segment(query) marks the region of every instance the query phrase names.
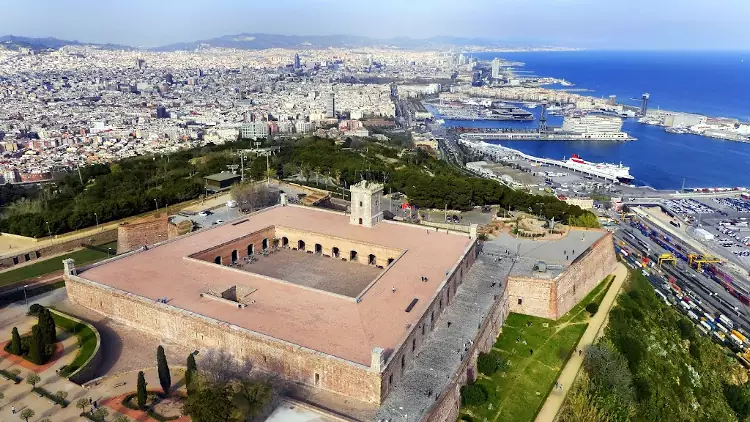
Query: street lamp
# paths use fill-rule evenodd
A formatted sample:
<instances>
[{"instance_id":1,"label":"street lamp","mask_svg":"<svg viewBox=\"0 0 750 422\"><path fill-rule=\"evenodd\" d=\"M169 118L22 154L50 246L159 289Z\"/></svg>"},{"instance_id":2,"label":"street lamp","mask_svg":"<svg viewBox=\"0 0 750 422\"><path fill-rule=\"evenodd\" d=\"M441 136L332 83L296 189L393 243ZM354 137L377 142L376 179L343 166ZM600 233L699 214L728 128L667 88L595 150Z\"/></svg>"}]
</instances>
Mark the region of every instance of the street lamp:
<instances>
[{"instance_id":1,"label":"street lamp","mask_svg":"<svg viewBox=\"0 0 750 422\"><path fill-rule=\"evenodd\" d=\"M25 285L23 286L25 305L28 306L27 294L26 290L28 286L29 285Z\"/></svg>"},{"instance_id":2,"label":"street lamp","mask_svg":"<svg viewBox=\"0 0 750 422\"><path fill-rule=\"evenodd\" d=\"M108 257L110 257L112 248L110 247L108 247Z\"/></svg>"},{"instance_id":3,"label":"street lamp","mask_svg":"<svg viewBox=\"0 0 750 422\"><path fill-rule=\"evenodd\" d=\"M154 199L156 206L156 212L158 215L159 209L159 207L157 199Z\"/></svg>"},{"instance_id":4,"label":"street lamp","mask_svg":"<svg viewBox=\"0 0 750 422\"><path fill-rule=\"evenodd\" d=\"M51 240L52 238L52 236L50 226L48 221L45 221L46 225L48 229L48 233Z\"/></svg>"},{"instance_id":5,"label":"street lamp","mask_svg":"<svg viewBox=\"0 0 750 422\"><path fill-rule=\"evenodd\" d=\"M95 215L96 227L97 231L99 229L98 216L96 212L93 214Z\"/></svg>"}]
</instances>

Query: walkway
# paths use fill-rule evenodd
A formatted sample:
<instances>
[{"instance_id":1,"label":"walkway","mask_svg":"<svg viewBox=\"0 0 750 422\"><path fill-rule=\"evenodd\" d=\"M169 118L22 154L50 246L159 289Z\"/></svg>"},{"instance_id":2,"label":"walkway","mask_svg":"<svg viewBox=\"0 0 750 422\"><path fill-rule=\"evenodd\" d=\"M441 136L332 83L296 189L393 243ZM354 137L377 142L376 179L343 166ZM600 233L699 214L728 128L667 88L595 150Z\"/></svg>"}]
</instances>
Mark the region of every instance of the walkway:
<instances>
[{"instance_id":1,"label":"walkway","mask_svg":"<svg viewBox=\"0 0 750 422\"><path fill-rule=\"evenodd\" d=\"M614 272L615 278L600 305L599 311L592 317L586 330L578 343L576 350L584 350L594 342L599 337L602 327L604 327L609 313L622 286L628 274L627 267L619 262ZM572 356L566 364L557 380L563 387L563 391L555 389L550 393L546 400L535 421L538 422L550 422L554 421L564 401L566 395L569 389L572 385L583 363L583 357L574 352Z\"/></svg>"}]
</instances>

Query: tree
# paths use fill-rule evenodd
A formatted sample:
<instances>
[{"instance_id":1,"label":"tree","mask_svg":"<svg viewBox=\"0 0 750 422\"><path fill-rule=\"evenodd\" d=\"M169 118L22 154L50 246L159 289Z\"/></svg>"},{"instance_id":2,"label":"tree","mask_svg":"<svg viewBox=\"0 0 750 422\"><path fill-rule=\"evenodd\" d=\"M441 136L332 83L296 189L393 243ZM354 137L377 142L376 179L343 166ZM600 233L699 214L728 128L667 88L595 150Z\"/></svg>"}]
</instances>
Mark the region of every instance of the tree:
<instances>
[{"instance_id":1,"label":"tree","mask_svg":"<svg viewBox=\"0 0 750 422\"><path fill-rule=\"evenodd\" d=\"M268 382L260 381L245 381L238 385L232 399L232 403L235 407L234 412L234 420L247 420L260 414L263 410L271 401L273 397L273 391L272 387Z\"/></svg>"},{"instance_id":2,"label":"tree","mask_svg":"<svg viewBox=\"0 0 750 422\"><path fill-rule=\"evenodd\" d=\"M232 381L242 381L251 380L252 362L248 360L241 361L236 359L233 355L222 350L209 350L202 360L200 372L201 377L207 382L211 384L226 384Z\"/></svg>"},{"instance_id":3,"label":"tree","mask_svg":"<svg viewBox=\"0 0 750 422\"><path fill-rule=\"evenodd\" d=\"M76 403L77 408L82 410L84 413L90 404L90 399L88 398L80 398Z\"/></svg>"},{"instance_id":4,"label":"tree","mask_svg":"<svg viewBox=\"0 0 750 422\"><path fill-rule=\"evenodd\" d=\"M187 368L185 374L186 389L190 392L192 386L193 380L197 371L197 367L194 355L192 353L188 356L187 363Z\"/></svg>"},{"instance_id":5,"label":"tree","mask_svg":"<svg viewBox=\"0 0 750 422\"><path fill-rule=\"evenodd\" d=\"M109 411L106 408L102 407L98 407L97 409L92 412L92 418L97 421L104 422L106 417L109 415Z\"/></svg>"},{"instance_id":6,"label":"tree","mask_svg":"<svg viewBox=\"0 0 750 422\"><path fill-rule=\"evenodd\" d=\"M56 334L56 326L53 318L50 311L46 308L41 308L38 314L38 324L42 333L43 341L45 345L57 343Z\"/></svg>"},{"instance_id":7,"label":"tree","mask_svg":"<svg viewBox=\"0 0 750 422\"><path fill-rule=\"evenodd\" d=\"M35 411L29 408L25 408L27 409L24 409L20 412L19 416L27 422L31 418L35 415Z\"/></svg>"},{"instance_id":8,"label":"tree","mask_svg":"<svg viewBox=\"0 0 750 422\"><path fill-rule=\"evenodd\" d=\"M188 397L183 408L183 413L191 417L194 422L226 422L232 420L231 416L235 409L231 401L232 391L228 384L212 384L201 381L199 385L195 386L194 390Z\"/></svg>"},{"instance_id":9,"label":"tree","mask_svg":"<svg viewBox=\"0 0 750 422\"><path fill-rule=\"evenodd\" d=\"M55 396L61 404L63 404L68 395L68 392L64 390L58 390L55 394Z\"/></svg>"},{"instance_id":10,"label":"tree","mask_svg":"<svg viewBox=\"0 0 750 422\"><path fill-rule=\"evenodd\" d=\"M130 419L126 416L122 415L118 415L114 418L113 417L112 422L130 422Z\"/></svg>"},{"instance_id":11,"label":"tree","mask_svg":"<svg viewBox=\"0 0 750 422\"><path fill-rule=\"evenodd\" d=\"M28 359L33 363L39 365L43 364L44 356L44 350L45 348L44 341L40 327L37 325L32 326L32 336L30 340L29 346Z\"/></svg>"},{"instance_id":12,"label":"tree","mask_svg":"<svg viewBox=\"0 0 750 422\"><path fill-rule=\"evenodd\" d=\"M592 316L598 312L599 306L597 303L593 302L592 302L588 304L587 304L585 308L586 311Z\"/></svg>"},{"instance_id":13,"label":"tree","mask_svg":"<svg viewBox=\"0 0 750 422\"><path fill-rule=\"evenodd\" d=\"M472 384L470 385L462 386L460 390L461 396L462 404L466 406L475 406L480 405L486 402L488 398L487 392L482 385L478 384Z\"/></svg>"},{"instance_id":14,"label":"tree","mask_svg":"<svg viewBox=\"0 0 750 422\"><path fill-rule=\"evenodd\" d=\"M168 395L171 385L171 376L168 365L163 346L159 345L157 349L157 363L159 379L164 395Z\"/></svg>"},{"instance_id":15,"label":"tree","mask_svg":"<svg viewBox=\"0 0 750 422\"><path fill-rule=\"evenodd\" d=\"M137 379L137 404L140 409L145 409L146 405L147 394L145 377L143 371L139 371Z\"/></svg>"},{"instance_id":16,"label":"tree","mask_svg":"<svg viewBox=\"0 0 750 422\"><path fill-rule=\"evenodd\" d=\"M17 327L13 327L12 332L12 338L9 352L14 355L20 356L22 354L21 341L19 333Z\"/></svg>"},{"instance_id":17,"label":"tree","mask_svg":"<svg viewBox=\"0 0 750 422\"><path fill-rule=\"evenodd\" d=\"M35 388L36 384L40 382L42 380L41 379L39 375L35 373L30 373L26 378L26 382L31 385L32 385L32 388Z\"/></svg>"}]
</instances>

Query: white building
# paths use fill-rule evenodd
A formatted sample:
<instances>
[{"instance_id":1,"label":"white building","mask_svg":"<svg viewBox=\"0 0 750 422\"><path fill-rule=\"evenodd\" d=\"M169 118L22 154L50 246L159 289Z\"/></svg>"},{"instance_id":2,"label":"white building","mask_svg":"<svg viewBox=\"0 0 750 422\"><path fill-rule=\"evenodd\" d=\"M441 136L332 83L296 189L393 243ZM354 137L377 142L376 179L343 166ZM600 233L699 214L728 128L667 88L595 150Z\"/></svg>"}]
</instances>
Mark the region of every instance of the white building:
<instances>
[{"instance_id":1,"label":"white building","mask_svg":"<svg viewBox=\"0 0 750 422\"><path fill-rule=\"evenodd\" d=\"M491 69L491 77L494 79L499 79L502 77L501 70L501 62L499 58L495 58L492 62Z\"/></svg>"},{"instance_id":2,"label":"white building","mask_svg":"<svg viewBox=\"0 0 750 422\"><path fill-rule=\"evenodd\" d=\"M264 138L268 137L269 131L267 122L261 122L255 122L247 123L243 124L240 128L240 132L241 138L246 139L255 139Z\"/></svg>"}]
</instances>

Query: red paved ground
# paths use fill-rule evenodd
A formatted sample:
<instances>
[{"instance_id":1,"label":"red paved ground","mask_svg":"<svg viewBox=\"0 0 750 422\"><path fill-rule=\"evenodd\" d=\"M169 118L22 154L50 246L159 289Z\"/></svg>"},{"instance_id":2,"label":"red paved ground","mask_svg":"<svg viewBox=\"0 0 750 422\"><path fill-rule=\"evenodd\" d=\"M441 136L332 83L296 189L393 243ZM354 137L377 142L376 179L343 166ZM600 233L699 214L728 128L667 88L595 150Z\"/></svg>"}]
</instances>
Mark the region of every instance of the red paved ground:
<instances>
[{"instance_id":1,"label":"red paved ground","mask_svg":"<svg viewBox=\"0 0 750 422\"><path fill-rule=\"evenodd\" d=\"M145 412L128 408L122 404L123 399L128 395L133 393L126 394L99 400L100 405L104 406L118 413L125 415L138 422L158 422L157 420L151 417ZM176 422L189 422L192 420L188 415L174 420Z\"/></svg>"},{"instance_id":2,"label":"red paved ground","mask_svg":"<svg viewBox=\"0 0 750 422\"><path fill-rule=\"evenodd\" d=\"M20 356L17 356L9 353L4 350L5 346L9 341L0 344L0 356L12 363L19 365L38 374L43 372L50 368L55 362L63 356L64 349L61 342L55 343L55 351L50 361L43 365L36 365Z\"/></svg>"}]
</instances>

